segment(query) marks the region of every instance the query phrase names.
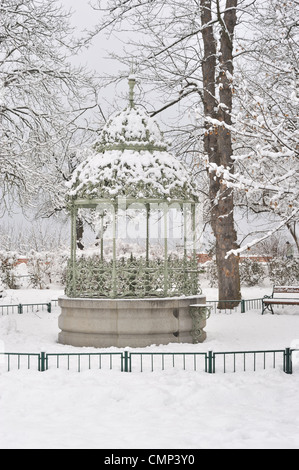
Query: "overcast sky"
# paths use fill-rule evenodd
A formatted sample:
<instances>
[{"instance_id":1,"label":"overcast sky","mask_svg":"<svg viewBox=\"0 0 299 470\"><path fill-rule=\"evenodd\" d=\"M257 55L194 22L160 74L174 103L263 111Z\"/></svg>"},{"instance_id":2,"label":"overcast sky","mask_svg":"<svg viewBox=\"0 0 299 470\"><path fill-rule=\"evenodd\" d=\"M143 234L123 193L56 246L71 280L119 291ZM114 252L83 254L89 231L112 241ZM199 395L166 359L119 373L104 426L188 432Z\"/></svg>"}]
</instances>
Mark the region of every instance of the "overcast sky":
<instances>
[{"instance_id":1,"label":"overcast sky","mask_svg":"<svg viewBox=\"0 0 299 470\"><path fill-rule=\"evenodd\" d=\"M103 76L107 74L119 75L120 70L126 73L125 66L116 60L109 57L109 53L114 52L120 53L124 44L114 36L107 37L105 32L94 37L90 46L82 51L78 57L74 57L74 64L86 66L90 70L95 70L98 75ZM76 28L78 36L82 35L87 30L92 30L95 25L100 21L100 12L93 9L90 5L90 0L58 0L67 11L71 10L72 13L71 24ZM107 118L116 108L124 106L128 91L128 85L126 79L116 85L112 85L104 89L100 98L102 110ZM124 34L121 39L124 40ZM130 70L127 71L129 76Z\"/></svg>"},{"instance_id":2,"label":"overcast sky","mask_svg":"<svg viewBox=\"0 0 299 470\"><path fill-rule=\"evenodd\" d=\"M102 34L95 37L90 47L83 52L80 57L82 64L101 73L104 71L116 71L120 65L115 61L108 58L108 51L113 51L120 47L120 42L113 37L107 38L105 34ZM64 6L66 10L70 10L73 12L71 22L71 24L77 28L78 35L85 30L90 30L100 21L100 13L92 8L89 4L90 0L60 0L60 3Z\"/></svg>"}]
</instances>

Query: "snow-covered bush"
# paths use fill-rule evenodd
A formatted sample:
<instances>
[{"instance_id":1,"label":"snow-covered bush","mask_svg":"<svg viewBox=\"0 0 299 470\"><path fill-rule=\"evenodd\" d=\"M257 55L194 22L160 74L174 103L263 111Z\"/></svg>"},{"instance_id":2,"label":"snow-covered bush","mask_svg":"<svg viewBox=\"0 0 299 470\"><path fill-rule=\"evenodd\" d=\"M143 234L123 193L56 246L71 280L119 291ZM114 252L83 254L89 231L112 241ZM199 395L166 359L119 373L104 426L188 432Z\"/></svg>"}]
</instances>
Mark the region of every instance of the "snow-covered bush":
<instances>
[{"instance_id":1,"label":"snow-covered bush","mask_svg":"<svg viewBox=\"0 0 299 470\"><path fill-rule=\"evenodd\" d=\"M210 287L217 287L218 285L217 265L215 260L213 260L206 263L205 264L205 273L206 277L209 282Z\"/></svg>"},{"instance_id":2,"label":"snow-covered bush","mask_svg":"<svg viewBox=\"0 0 299 470\"><path fill-rule=\"evenodd\" d=\"M268 264L268 275L271 282L275 285L298 285L299 281L299 265L298 260L295 259L278 258L271 260Z\"/></svg>"},{"instance_id":3,"label":"snow-covered bush","mask_svg":"<svg viewBox=\"0 0 299 470\"><path fill-rule=\"evenodd\" d=\"M30 276L30 283L33 288L37 288L42 289L48 287L51 281L50 270L51 256L47 253L40 253L31 251L28 258L28 273Z\"/></svg>"},{"instance_id":4,"label":"snow-covered bush","mask_svg":"<svg viewBox=\"0 0 299 470\"><path fill-rule=\"evenodd\" d=\"M0 279L0 298L2 298L6 296L6 294L3 283L2 282L1 277Z\"/></svg>"},{"instance_id":5,"label":"snow-covered bush","mask_svg":"<svg viewBox=\"0 0 299 470\"><path fill-rule=\"evenodd\" d=\"M17 281L15 273L15 267L17 263L18 258L18 254L16 252L12 252L0 251L0 278L5 286L10 289L17 289L18 287Z\"/></svg>"},{"instance_id":6,"label":"snow-covered bush","mask_svg":"<svg viewBox=\"0 0 299 470\"><path fill-rule=\"evenodd\" d=\"M241 285L251 287L260 284L266 277L267 271L263 263L254 260L248 259L244 259L239 263L240 273L240 279ZM209 282L209 287L217 287L218 285L217 265L215 260L207 262L204 266L204 276Z\"/></svg>"},{"instance_id":7,"label":"snow-covered bush","mask_svg":"<svg viewBox=\"0 0 299 470\"><path fill-rule=\"evenodd\" d=\"M53 282L60 285L65 286L66 284L67 269L67 265L69 257L69 252L67 252L63 251L58 254L60 255L55 257L54 271Z\"/></svg>"},{"instance_id":8,"label":"snow-covered bush","mask_svg":"<svg viewBox=\"0 0 299 470\"><path fill-rule=\"evenodd\" d=\"M52 253L54 252L39 252L31 251L28 256L28 273L30 276L30 282L32 287L42 289L49 288L50 284L56 283L57 284L65 284L65 272L66 268L67 256L64 252Z\"/></svg>"},{"instance_id":9,"label":"snow-covered bush","mask_svg":"<svg viewBox=\"0 0 299 470\"><path fill-rule=\"evenodd\" d=\"M240 279L241 285L251 287L259 284L265 279L266 275L266 271L265 271L263 263L248 258L244 258L240 263L239 267L240 269Z\"/></svg>"}]
</instances>

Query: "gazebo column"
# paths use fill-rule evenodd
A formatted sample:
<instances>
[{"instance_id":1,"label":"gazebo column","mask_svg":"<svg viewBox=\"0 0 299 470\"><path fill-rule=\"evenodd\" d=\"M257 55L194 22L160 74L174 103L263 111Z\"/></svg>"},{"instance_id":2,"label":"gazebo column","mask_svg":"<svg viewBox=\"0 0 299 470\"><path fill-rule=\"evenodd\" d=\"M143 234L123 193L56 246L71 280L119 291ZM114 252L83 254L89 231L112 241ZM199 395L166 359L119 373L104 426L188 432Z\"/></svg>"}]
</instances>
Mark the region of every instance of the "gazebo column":
<instances>
[{"instance_id":1,"label":"gazebo column","mask_svg":"<svg viewBox=\"0 0 299 470\"><path fill-rule=\"evenodd\" d=\"M188 290L187 285L188 281L187 264L187 209L186 204L182 203L183 221L183 233L184 241L183 246L184 244L184 258L183 256L184 264L184 293Z\"/></svg>"},{"instance_id":2,"label":"gazebo column","mask_svg":"<svg viewBox=\"0 0 299 470\"><path fill-rule=\"evenodd\" d=\"M112 226L113 232L113 245L112 249L113 253L112 277L112 294L113 298L116 298L117 294L117 274L116 257L117 259L116 250L116 227L117 221L116 210L116 206L117 205L113 204L113 228Z\"/></svg>"},{"instance_id":3,"label":"gazebo column","mask_svg":"<svg viewBox=\"0 0 299 470\"><path fill-rule=\"evenodd\" d=\"M77 217L78 209L73 205L72 204L71 211L71 255L70 259L71 261L72 285L71 290L73 294L74 295L76 291L76 258L77 236Z\"/></svg>"},{"instance_id":4,"label":"gazebo column","mask_svg":"<svg viewBox=\"0 0 299 470\"><path fill-rule=\"evenodd\" d=\"M192 227L192 231L193 249L193 260L192 265L194 272L192 275L193 282L192 289L192 293L196 293L197 287L197 261L198 263L196 256L196 206L193 202L191 206Z\"/></svg>"},{"instance_id":5,"label":"gazebo column","mask_svg":"<svg viewBox=\"0 0 299 470\"><path fill-rule=\"evenodd\" d=\"M104 217L105 216L101 215L101 229L100 246L100 253L101 261L103 264L104 258Z\"/></svg>"},{"instance_id":6,"label":"gazebo column","mask_svg":"<svg viewBox=\"0 0 299 470\"><path fill-rule=\"evenodd\" d=\"M167 203L163 203L163 209L164 229L164 295L167 296L169 287L168 282L168 273L169 275L168 268L168 235L167 237L168 227L167 219L168 213L168 207Z\"/></svg>"},{"instance_id":7,"label":"gazebo column","mask_svg":"<svg viewBox=\"0 0 299 470\"><path fill-rule=\"evenodd\" d=\"M145 293L147 294L150 290L150 285L149 281L150 277L149 272L149 256L150 236L150 205L151 204L147 203L145 204L146 208L146 244L145 248L146 252L145 253L146 258L146 263L145 270L146 268L145 277Z\"/></svg>"},{"instance_id":8,"label":"gazebo column","mask_svg":"<svg viewBox=\"0 0 299 470\"><path fill-rule=\"evenodd\" d=\"M149 225L150 217L150 206L147 202L146 207L146 248L146 264L148 268L149 260L149 246L150 240L149 242L150 236L150 229Z\"/></svg>"}]
</instances>

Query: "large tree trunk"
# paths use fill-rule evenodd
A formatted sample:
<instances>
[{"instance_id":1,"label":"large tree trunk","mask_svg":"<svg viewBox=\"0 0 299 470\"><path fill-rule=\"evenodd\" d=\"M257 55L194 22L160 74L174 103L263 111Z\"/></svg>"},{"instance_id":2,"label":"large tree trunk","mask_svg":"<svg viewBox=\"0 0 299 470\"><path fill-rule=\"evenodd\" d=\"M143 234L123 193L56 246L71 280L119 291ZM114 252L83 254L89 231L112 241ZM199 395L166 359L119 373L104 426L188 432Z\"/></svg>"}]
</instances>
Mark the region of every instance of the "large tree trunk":
<instances>
[{"instance_id":1,"label":"large tree trunk","mask_svg":"<svg viewBox=\"0 0 299 470\"><path fill-rule=\"evenodd\" d=\"M236 19L236 13L235 8L238 0L227 0L227 9L223 18L218 18L222 27L220 51L217 58L217 48L212 24L211 5L211 0L201 0L202 11L201 18L204 27L202 32L204 45L204 58L202 66L204 91L204 111L206 119L205 126L204 148L210 162L227 167L233 168L231 135L226 125L231 125L233 61L232 52L232 41ZM210 175L210 185L209 194L212 205L211 218L211 224L216 240L216 259L218 275L219 299L224 300L229 300L233 299L237 301L230 304L226 302L219 302L218 308L232 307L237 304L241 298L240 290L239 259L233 255L226 257L228 251L237 247L237 236L234 226L234 208L233 193L223 184L221 179L213 171ZM212 126L210 118L222 121L225 125ZM219 103L216 98L216 85L219 85ZM215 76L218 64L219 76Z\"/></svg>"}]
</instances>

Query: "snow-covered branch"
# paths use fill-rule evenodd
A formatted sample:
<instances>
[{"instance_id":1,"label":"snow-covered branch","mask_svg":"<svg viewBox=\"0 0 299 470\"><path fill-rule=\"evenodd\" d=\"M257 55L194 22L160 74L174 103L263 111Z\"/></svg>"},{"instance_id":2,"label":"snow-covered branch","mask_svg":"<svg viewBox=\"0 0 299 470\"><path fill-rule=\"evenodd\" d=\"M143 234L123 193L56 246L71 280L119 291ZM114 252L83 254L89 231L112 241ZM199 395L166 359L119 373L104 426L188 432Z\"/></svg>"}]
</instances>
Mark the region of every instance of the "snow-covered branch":
<instances>
[{"instance_id":1,"label":"snow-covered branch","mask_svg":"<svg viewBox=\"0 0 299 470\"><path fill-rule=\"evenodd\" d=\"M250 248L267 239L273 235L295 218L298 217L299 211L299 209L295 209L288 218L287 220L284 220L280 223L272 230L268 231L266 234L247 243L241 247L237 249L230 250L226 255L227 259L230 255L234 255L237 256L242 253L249 250Z\"/></svg>"}]
</instances>

